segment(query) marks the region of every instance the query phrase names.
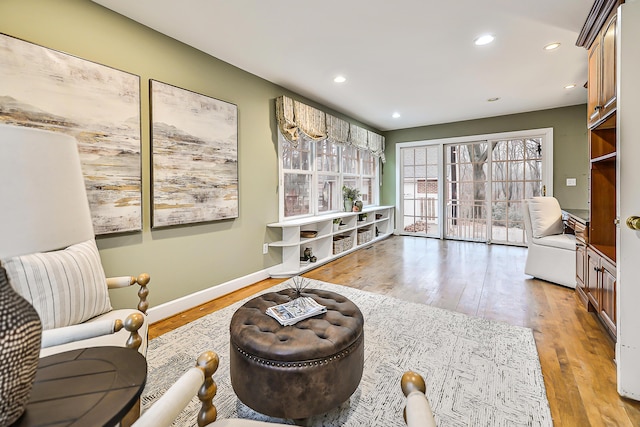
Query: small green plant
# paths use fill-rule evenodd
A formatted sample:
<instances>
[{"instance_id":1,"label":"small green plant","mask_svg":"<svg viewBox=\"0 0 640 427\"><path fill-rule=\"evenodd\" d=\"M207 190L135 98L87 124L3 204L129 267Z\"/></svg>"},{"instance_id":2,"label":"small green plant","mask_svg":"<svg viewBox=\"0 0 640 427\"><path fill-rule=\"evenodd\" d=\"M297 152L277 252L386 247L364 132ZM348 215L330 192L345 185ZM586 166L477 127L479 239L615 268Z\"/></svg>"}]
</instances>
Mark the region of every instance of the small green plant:
<instances>
[{"instance_id":1,"label":"small green plant","mask_svg":"<svg viewBox=\"0 0 640 427\"><path fill-rule=\"evenodd\" d=\"M335 218L333 221L334 224L340 224L341 222L341 218Z\"/></svg>"},{"instance_id":2,"label":"small green plant","mask_svg":"<svg viewBox=\"0 0 640 427\"><path fill-rule=\"evenodd\" d=\"M346 186L343 186L342 190L343 192L343 197L345 200L349 200L353 201L357 200L360 196L361 194L359 190L358 189Z\"/></svg>"}]
</instances>

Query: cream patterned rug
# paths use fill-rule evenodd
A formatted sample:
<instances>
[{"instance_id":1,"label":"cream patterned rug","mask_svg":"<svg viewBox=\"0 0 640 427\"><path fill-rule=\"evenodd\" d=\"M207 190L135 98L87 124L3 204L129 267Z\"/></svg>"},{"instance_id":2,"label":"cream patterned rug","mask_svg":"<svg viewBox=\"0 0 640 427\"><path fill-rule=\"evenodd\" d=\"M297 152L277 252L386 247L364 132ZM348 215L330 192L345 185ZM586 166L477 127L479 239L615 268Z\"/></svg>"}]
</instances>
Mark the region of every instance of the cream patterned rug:
<instances>
[{"instance_id":1,"label":"cream patterned rug","mask_svg":"<svg viewBox=\"0 0 640 427\"><path fill-rule=\"evenodd\" d=\"M403 419L404 397L400 388L400 379L404 371L413 370L423 375L427 384L427 392L438 426L553 426L533 334L530 329L479 318L328 283L314 281L309 287L329 290L343 295L359 306L365 318L365 361L362 381L348 403L328 413L310 420L312 426L405 426ZM147 358L149 376L142 397L143 410L150 406L184 371L195 364L195 360L202 351L215 350L220 358L220 367L213 377L219 388L214 401L218 411L218 418L246 418L293 424L290 420L273 419L257 413L240 402L234 394L229 377L229 321L234 312L246 299L195 321L150 341ZM175 422L176 426L194 426L200 402L195 398ZM285 282L265 292L281 289L290 285Z\"/></svg>"}]
</instances>

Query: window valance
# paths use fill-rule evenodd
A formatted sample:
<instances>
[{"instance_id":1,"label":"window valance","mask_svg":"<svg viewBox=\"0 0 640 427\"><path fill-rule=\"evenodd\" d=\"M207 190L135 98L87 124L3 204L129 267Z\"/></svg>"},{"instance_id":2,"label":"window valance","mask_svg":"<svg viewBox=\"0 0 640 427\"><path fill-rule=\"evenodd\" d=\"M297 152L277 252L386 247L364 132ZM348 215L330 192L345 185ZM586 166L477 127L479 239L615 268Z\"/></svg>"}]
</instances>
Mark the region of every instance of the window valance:
<instances>
[{"instance_id":1,"label":"window valance","mask_svg":"<svg viewBox=\"0 0 640 427\"><path fill-rule=\"evenodd\" d=\"M301 133L316 141L326 139L332 142L348 145L352 145L360 149L367 150L385 162L384 152L385 141L383 136L326 113L315 108L285 96L281 96L276 99L276 116L279 128L283 136L296 147Z\"/></svg>"}]
</instances>

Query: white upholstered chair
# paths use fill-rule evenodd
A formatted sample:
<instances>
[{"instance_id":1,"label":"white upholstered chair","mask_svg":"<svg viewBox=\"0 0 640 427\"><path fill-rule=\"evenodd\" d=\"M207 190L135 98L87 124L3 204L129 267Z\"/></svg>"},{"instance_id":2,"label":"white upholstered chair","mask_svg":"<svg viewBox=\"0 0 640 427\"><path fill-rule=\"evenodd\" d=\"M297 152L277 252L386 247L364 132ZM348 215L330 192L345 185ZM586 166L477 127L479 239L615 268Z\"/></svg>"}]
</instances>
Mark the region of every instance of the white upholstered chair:
<instances>
[{"instance_id":1,"label":"white upholstered chair","mask_svg":"<svg viewBox=\"0 0 640 427\"><path fill-rule=\"evenodd\" d=\"M554 283L572 288L576 287L576 245L575 234L565 234L560 205L554 197L543 196L524 200L523 207L523 215L527 240L528 251L525 269L525 274Z\"/></svg>"},{"instance_id":2,"label":"white upholstered chair","mask_svg":"<svg viewBox=\"0 0 640 427\"><path fill-rule=\"evenodd\" d=\"M146 354L148 325L144 313L148 306L147 300L149 276L145 274L134 277L106 278L95 242L94 232L75 138L62 134L30 128L0 124L0 265L5 268L12 286L36 308L43 325L41 357L73 349L97 346L127 346ZM136 283L140 284L138 309L113 310L110 303L108 289L129 286Z\"/></svg>"},{"instance_id":3,"label":"white upholstered chair","mask_svg":"<svg viewBox=\"0 0 640 427\"><path fill-rule=\"evenodd\" d=\"M272 427L285 425L244 419L217 419L217 412L213 403L213 399L217 391L217 387L212 377L218 367L219 359L215 352L208 351L201 354L198 358L195 366L187 371L134 423L132 427L169 427L181 412L190 402L196 393L202 405L197 417L197 423L201 427L209 425L213 427ZM401 380L401 388L407 398L404 416L408 427L435 427L436 425L430 405L425 395L426 388L424 380L419 374L407 370Z\"/></svg>"}]
</instances>

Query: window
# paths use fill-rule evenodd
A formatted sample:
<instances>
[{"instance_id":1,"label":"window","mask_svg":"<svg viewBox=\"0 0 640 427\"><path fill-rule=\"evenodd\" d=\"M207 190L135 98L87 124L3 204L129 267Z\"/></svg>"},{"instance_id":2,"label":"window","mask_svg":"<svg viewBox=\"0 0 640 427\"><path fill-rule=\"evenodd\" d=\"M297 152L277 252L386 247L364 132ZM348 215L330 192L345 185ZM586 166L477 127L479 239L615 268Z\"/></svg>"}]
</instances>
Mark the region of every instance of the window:
<instances>
[{"instance_id":1,"label":"window","mask_svg":"<svg viewBox=\"0 0 640 427\"><path fill-rule=\"evenodd\" d=\"M379 200L378 181L378 158L369 151L347 145L335 143L327 140L314 141L303 135L293 144L279 134L279 153L281 168L281 183L280 220L343 211L342 186L348 186L360 189L363 205L375 205Z\"/></svg>"},{"instance_id":2,"label":"window","mask_svg":"<svg viewBox=\"0 0 640 427\"><path fill-rule=\"evenodd\" d=\"M301 141L296 148L291 144L281 144L281 149L282 167L285 172L283 178L284 210L290 216L307 215L311 213L312 181L312 159L311 144L307 141Z\"/></svg>"}]
</instances>

